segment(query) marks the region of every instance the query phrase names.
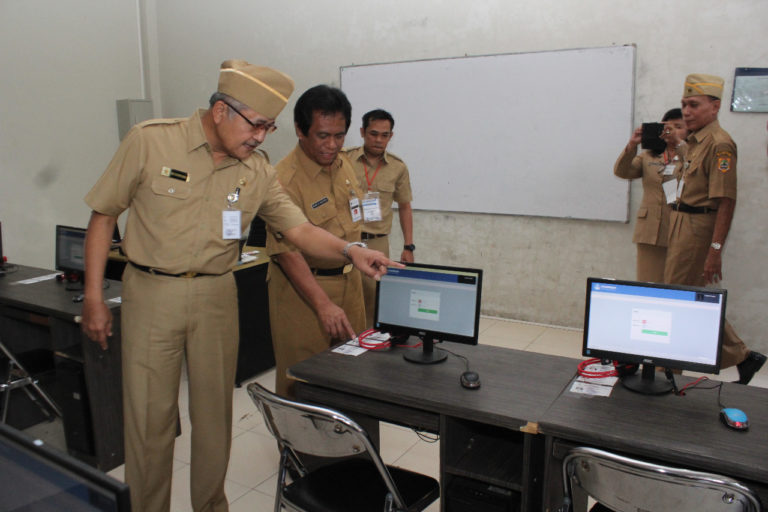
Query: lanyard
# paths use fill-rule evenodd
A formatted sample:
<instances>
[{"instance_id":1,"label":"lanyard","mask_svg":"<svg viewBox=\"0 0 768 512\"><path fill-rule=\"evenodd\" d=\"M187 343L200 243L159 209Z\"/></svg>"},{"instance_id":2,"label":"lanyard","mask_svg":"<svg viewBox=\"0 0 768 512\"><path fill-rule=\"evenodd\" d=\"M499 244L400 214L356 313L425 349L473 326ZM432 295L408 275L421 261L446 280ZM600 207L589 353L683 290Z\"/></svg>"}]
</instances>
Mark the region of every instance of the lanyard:
<instances>
[{"instance_id":1,"label":"lanyard","mask_svg":"<svg viewBox=\"0 0 768 512\"><path fill-rule=\"evenodd\" d=\"M368 168L364 161L363 163L364 169L369 192L371 190L371 186L375 178L381 167L382 163L380 160L379 163L375 171L374 172L373 177L369 179L368 174Z\"/></svg>"}]
</instances>

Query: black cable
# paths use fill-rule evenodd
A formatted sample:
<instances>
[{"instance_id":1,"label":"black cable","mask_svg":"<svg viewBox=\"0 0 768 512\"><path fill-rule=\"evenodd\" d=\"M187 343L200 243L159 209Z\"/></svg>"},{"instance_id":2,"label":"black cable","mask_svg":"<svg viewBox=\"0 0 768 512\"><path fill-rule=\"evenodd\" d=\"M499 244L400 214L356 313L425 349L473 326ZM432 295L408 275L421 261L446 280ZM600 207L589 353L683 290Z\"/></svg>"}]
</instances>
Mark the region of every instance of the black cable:
<instances>
[{"instance_id":1,"label":"black cable","mask_svg":"<svg viewBox=\"0 0 768 512\"><path fill-rule=\"evenodd\" d=\"M442 347L439 349L463 360L465 364L465 371L469 371L469 363L468 359L464 356L451 351Z\"/></svg>"}]
</instances>

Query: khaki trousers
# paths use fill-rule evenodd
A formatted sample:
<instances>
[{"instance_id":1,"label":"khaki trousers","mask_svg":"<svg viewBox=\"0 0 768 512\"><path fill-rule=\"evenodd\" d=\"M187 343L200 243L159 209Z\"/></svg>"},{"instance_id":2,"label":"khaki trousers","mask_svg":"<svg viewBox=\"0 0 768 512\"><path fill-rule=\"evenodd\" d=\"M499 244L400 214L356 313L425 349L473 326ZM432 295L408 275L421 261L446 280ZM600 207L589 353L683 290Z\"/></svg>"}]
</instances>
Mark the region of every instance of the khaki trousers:
<instances>
[{"instance_id":1,"label":"khaki trousers","mask_svg":"<svg viewBox=\"0 0 768 512\"><path fill-rule=\"evenodd\" d=\"M294 381L287 377L286 372L291 366L327 349L332 345L343 340L334 340L327 334L314 310L299 294L277 264L270 262L268 288L271 331L276 363L276 393L286 397L294 397ZM363 332L365 321L365 314L362 296L361 273L353 268L349 273L336 276L315 276L316 280L334 304L342 308L356 333Z\"/></svg>"},{"instance_id":2,"label":"khaki trousers","mask_svg":"<svg viewBox=\"0 0 768 512\"><path fill-rule=\"evenodd\" d=\"M125 434L125 480L130 487L132 510L144 512L168 511L170 507L171 478L178 407L178 395L182 362L186 358L189 381L189 413L191 425L191 497L194 510L201 512L229 510L224 484L230 454L232 419L232 401L239 334L236 284L231 272L220 276L185 278L151 275L128 265L125 270L122 303L122 356Z\"/></svg>"},{"instance_id":3,"label":"khaki trousers","mask_svg":"<svg viewBox=\"0 0 768 512\"><path fill-rule=\"evenodd\" d=\"M670 284L678 284L696 286L706 286L706 282L703 276L704 265L712 239L716 213L702 214L692 214L673 211L671 216L669 242L664 274L664 282ZM751 351L738 336L730 323L726 321L724 326L723 343L721 354L721 368L727 368L742 362Z\"/></svg>"},{"instance_id":4,"label":"khaki trousers","mask_svg":"<svg viewBox=\"0 0 768 512\"><path fill-rule=\"evenodd\" d=\"M376 281L368 276L361 275L362 279L363 294L365 306L366 321L365 326L366 329L373 327L375 309ZM370 239L365 241L369 248L380 251L389 257L389 235Z\"/></svg>"},{"instance_id":5,"label":"khaki trousers","mask_svg":"<svg viewBox=\"0 0 768 512\"><path fill-rule=\"evenodd\" d=\"M637 265L636 272L638 281L657 283L664 283L664 271L667 252L667 248L643 243L637 243Z\"/></svg>"}]
</instances>

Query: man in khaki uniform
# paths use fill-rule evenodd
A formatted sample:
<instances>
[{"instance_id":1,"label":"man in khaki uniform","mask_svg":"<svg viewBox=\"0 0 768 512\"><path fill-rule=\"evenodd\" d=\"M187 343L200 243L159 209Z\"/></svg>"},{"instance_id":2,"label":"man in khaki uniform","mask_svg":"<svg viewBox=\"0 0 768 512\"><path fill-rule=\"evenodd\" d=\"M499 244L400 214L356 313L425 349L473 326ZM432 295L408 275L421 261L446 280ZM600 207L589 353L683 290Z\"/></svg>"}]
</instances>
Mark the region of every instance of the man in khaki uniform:
<instances>
[{"instance_id":1,"label":"man in khaki uniform","mask_svg":"<svg viewBox=\"0 0 768 512\"><path fill-rule=\"evenodd\" d=\"M701 286L716 282L722 278L722 251L730 228L736 201L737 186L736 173L736 145L726 131L721 128L717 119L724 82L720 77L703 74L691 74L686 79L682 102L683 117L690 134L685 140L673 140L685 162L678 178L677 201L672 206L669 243L664 277L665 283ZM741 384L747 384L765 361L765 356L749 349L736 334L730 323L726 322L721 357L721 367L726 368L737 364Z\"/></svg>"},{"instance_id":2,"label":"man in khaki uniform","mask_svg":"<svg viewBox=\"0 0 768 512\"><path fill-rule=\"evenodd\" d=\"M231 269L238 257L240 235L257 213L291 242L314 255L342 265L347 255L372 276L391 263L385 256L347 243L310 224L281 189L274 170L256 148L275 127L274 121L293 90L293 80L279 71L241 61L223 62L217 92L211 97L209 110L199 110L188 118L152 120L133 127L126 137L103 175L85 198L92 211L86 241L86 286L83 313L83 331L107 350L112 318L103 300L102 280L114 225L121 212L130 208L123 248L129 262L124 274L122 302L122 348L125 443L125 478L130 487L133 510L144 512L167 511L170 507L170 493L181 362L187 361L192 445L191 495L194 511L228 511L224 482L231 448L232 398L239 335L237 293Z\"/></svg>"},{"instance_id":3,"label":"man in khaki uniform","mask_svg":"<svg viewBox=\"0 0 768 512\"><path fill-rule=\"evenodd\" d=\"M271 258L268 273L268 288L272 337L276 361L276 388L279 395L292 396L293 384L286 376L286 370L292 365L328 348L332 342L352 338L364 329L365 321L360 272L347 265L341 267L337 261L309 256L284 239L273 229L268 229L267 251ZM294 110L295 129L299 140L295 149L277 164L278 177L286 192L312 223L351 243L360 244L361 210L361 195L354 172L346 158L339 155L351 120L351 107L344 93L338 89L320 84L306 91L298 100Z\"/></svg>"},{"instance_id":4,"label":"man in khaki uniform","mask_svg":"<svg viewBox=\"0 0 768 512\"><path fill-rule=\"evenodd\" d=\"M359 184L364 193L364 222L361 238L372 248L390 255L389 238L393 217L392 204L397 201L400 225L403 234L404 246L399 260L413 263L415 247L413 240L412 197L408 167L399 157L386 151L388 144L393 136L394 120L390 113L378 108L363 115L360 132L364 142L363 146L343 150L355 169ZM374 316L376 281L363 276L363 289L366 311L366 328L373 327Z\"/></svg>"}]
</instances>

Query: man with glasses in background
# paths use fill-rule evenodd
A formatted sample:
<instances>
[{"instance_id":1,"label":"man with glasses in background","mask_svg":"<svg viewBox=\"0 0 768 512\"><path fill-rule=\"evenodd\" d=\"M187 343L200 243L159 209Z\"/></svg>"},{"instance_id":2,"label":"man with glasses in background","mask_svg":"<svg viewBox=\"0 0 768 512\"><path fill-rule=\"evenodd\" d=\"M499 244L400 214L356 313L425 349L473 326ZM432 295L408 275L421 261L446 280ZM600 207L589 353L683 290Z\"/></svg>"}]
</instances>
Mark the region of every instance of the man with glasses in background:
<instances>
[{"instance_id":1,"label":"man with glasses in background","mask_svg":"<svg viewBox=\"0 0 768 512\"><path fill-rule=\"evenodd\" d=\"M210 99L210 107L183 119L151 120L135 126L126 136L107 169L85 198L92 211L86 239L86 284L82 324L84 332L106 351L113 321L103 300L102 281L113 228L120 213L130 208L123 248L129 262L124 273L121 314L125 450L125 479L130 487L133 511L150 512L169 510L179 385L183 361L187 362L191 432L191 497L194 511L228 511L224 484L231 446L232 400L239 338L237 291L231 269L239 257L239 238L257 213L279 234L306 252L341 265L351 260L369 276L380 276L392 262L380 253L352 245L310 224L284 192L265 156L256 149L275 128L275 120L294 89L291 78L276 70L235 60L222 63L217 91Z\"/></svg>"}]
</instances>

